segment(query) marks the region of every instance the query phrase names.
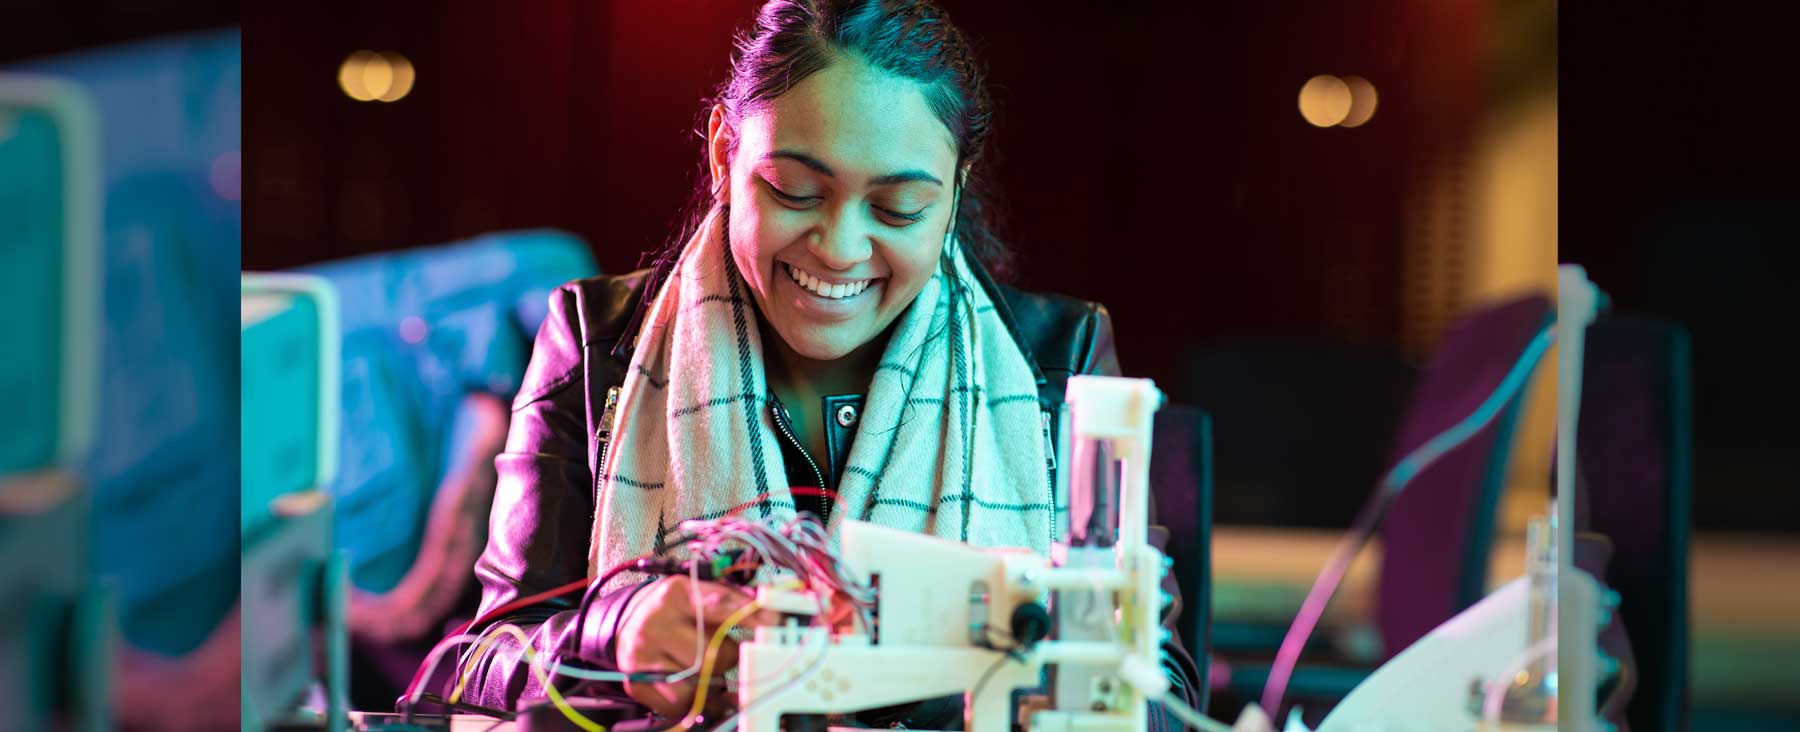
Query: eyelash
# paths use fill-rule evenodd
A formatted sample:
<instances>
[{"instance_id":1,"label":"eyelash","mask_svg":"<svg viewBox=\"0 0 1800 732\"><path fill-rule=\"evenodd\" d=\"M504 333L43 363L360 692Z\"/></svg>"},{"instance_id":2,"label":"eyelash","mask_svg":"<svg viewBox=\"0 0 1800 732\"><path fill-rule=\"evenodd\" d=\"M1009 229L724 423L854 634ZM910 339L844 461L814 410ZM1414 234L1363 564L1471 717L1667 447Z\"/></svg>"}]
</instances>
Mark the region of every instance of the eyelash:
<instances>
[{"instance_id":1,"label":"eyelash","mask_svg":"<svg viewBox=\"0 0 1800 732\"><path fill-rule=\"evenodd\" d=\"M877 206L875 208L881 214L905 221L907 224L899 224L895 226L902 226L920 221L925 217L923 209L910 215ZM773 194L779 199L788 203L802 204L814 201L817 197L794 196L783 191L771 183L765 181Z\"/></svg>"}]
</instances>

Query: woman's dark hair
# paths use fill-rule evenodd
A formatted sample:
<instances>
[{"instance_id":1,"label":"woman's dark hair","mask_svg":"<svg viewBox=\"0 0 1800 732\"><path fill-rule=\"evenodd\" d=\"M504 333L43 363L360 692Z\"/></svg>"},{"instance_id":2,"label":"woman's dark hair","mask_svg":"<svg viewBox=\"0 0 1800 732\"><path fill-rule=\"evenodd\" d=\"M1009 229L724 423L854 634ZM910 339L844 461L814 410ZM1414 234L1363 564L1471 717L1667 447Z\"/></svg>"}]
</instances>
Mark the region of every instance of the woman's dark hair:
<instances>
[{"instance_id":1,"label":"woman's dark hair","mask_svg":"<svg viewBox=\"0 0 1800 732\"><path fill-rule=\"evenodd\" d=\"M1011 276L1011 256L996 232L996 208L983 161L992 119L992 104L985 85L985 73L961 31L930 0L768 0L748 28L738 33L731 73L705 108L722 104L727 124L739 130L740 122L833 62L855 59L880 72L921 83L930 110L951 133L957 144L957 171L968 170L959 184L955 232L967 251L999 279ZM710 176L704 163L678 233L661 254L663 263L672 260L714 203Z\"/></svg>"}]
</instances>

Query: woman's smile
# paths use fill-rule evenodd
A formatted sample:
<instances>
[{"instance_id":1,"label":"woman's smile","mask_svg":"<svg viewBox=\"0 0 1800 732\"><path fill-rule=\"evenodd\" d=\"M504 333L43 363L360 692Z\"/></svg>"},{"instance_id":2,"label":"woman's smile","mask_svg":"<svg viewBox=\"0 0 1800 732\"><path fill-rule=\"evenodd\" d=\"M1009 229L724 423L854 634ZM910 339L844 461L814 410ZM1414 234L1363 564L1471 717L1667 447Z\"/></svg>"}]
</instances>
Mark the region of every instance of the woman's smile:
<instances>
[{"instance_id":1,"label":"woman's smile","mask_svg":"<svg viewBox=\"0 0 1800 732\"><path fill-rule=\"evenodd\" d=\"M779 265L785 276L779 276L778 280L785 281L784 298L792 302L796 310L825 320L838 321L851 319L878 303L885 278L868 278L856 279L822 276L784 261Z\"/></svg>"}]
</instances>

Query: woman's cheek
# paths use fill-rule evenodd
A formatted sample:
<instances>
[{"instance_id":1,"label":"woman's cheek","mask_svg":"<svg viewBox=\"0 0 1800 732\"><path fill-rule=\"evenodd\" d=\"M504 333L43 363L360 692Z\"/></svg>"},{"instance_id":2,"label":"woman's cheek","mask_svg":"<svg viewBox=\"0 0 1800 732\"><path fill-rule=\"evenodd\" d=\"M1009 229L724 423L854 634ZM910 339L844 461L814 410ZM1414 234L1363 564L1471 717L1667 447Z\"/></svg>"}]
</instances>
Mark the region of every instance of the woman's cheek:
<instances>
[{"instance_id":1,"label":"woman's cheek","mask_svg":"<svg viewBox=\"0 0 1800 732\"><path fill-rule=\"evenodd\" d=\"M943 241L941 237L928 234L921 226L921 231L911 236L895 250L892 256L897 268L904 268L908 275L922 287L924 281L929 279L936 271L941 254Z\"/></svg>"}]
</instances>

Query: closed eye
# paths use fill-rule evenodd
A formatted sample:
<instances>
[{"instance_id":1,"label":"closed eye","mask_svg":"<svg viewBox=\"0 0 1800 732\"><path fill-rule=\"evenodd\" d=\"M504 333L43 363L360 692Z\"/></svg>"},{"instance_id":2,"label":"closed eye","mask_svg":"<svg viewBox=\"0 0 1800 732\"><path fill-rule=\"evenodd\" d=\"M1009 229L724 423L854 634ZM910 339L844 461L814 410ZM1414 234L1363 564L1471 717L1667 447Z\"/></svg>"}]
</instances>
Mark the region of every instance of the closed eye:
<instances>
[{"instance_id":1,"label":"closed eye","mask_svg":"<svg viewBox=\"0 0 1800 732\"><path fill-rule=\"evenodd\" d=\"M879 215L885 218L897 220L903 223L891 223L889 224L898 227L917 222L923 219L925 209L923 208L911 213L904 213L891 210L877 205L875 209Z\"/></svg>"},{"instance_id":2,"label":"closed eye","mask_svg":"<svg viewBox=\"0 0 1800 732\"><path fill-rule=\"evenodd\" d=\"M772 194L780 201L792 208L809 208L823 198L818 196L800 196L789 194L765 179L764 183Z\"/></svg>"}]
</instances>

